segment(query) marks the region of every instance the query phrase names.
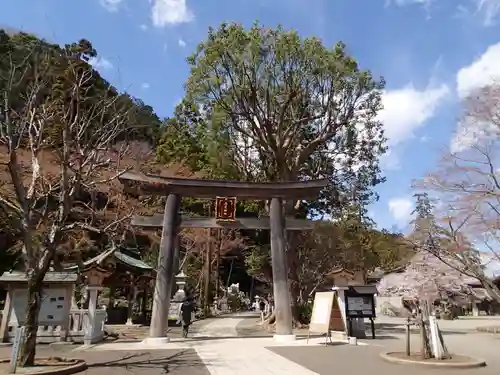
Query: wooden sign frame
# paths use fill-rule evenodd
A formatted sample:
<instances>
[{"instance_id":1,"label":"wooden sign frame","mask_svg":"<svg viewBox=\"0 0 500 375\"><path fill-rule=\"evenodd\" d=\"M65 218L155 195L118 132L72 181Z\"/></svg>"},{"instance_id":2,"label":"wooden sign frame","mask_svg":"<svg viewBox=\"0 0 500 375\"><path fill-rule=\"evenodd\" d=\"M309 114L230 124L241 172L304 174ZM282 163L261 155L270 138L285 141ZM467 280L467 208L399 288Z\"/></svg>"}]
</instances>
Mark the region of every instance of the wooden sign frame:
<instances>
[{"instance_id":1,"label":"wooden sign frame","mask_svg":"<svg viewBox=\"0 0 500 375\"><path fill-rule=\"evenodd\" d=\"M311 316L307 341L308 342L311 333L317 333L325 335L325 347L330 342L332 342L331 337L331 331L340 329L344 332L346 332L346 325L343 318L341 309L338 302L339 295L337 291L331 291L327 292L316 292L314 297L313 310ZM339 327L338 323L339 319L341 323L341 327Z\"/></svg>"},{"instance_id":2,"label":"wooden sign frame","mask_svg":"<svg viewBox=\"0 0 500 375\"><path fill-rule=\"evenodd\" d=\"M234 222L236 219L236 204L237 200L236 197L216 197L215 206L215 213L216 221L230 222Z\"/></svg>"}]
</instances>

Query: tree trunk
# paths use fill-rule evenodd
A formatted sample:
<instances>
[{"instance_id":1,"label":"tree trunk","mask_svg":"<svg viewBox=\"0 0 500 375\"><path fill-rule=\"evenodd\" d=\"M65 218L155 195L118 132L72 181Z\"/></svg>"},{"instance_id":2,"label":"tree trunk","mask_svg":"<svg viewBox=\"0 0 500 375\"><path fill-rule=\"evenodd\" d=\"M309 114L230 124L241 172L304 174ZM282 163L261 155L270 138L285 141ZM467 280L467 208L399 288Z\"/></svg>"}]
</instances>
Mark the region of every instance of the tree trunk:
<instances>
[{"instance_id":1,"label":"tree trunk","mask_svg":"<svg viewBox=\"0 0 500 375\"><path fill-rule=\"evenodd\" d=\"M38 328L38 318L42 300L42 282L45 275L33 275L28 282L28 298L25 316L25 320L24 324L25 328L25 340L21 349L21 356L19 365L22 367L33 366L35 361L37 332Z\"/></svg>"},{"instance_id":2,"label":"tree trunk","mask_svg":"<svg viewBox=\"0 0 500 375\"><path fill-rule=\"evenodd\" d=\"M493 300L500 304L500 290L492 280L485 277L483 278L479 278L483 286L486 290L487 292Z\"/></svg>"}]
</instances>

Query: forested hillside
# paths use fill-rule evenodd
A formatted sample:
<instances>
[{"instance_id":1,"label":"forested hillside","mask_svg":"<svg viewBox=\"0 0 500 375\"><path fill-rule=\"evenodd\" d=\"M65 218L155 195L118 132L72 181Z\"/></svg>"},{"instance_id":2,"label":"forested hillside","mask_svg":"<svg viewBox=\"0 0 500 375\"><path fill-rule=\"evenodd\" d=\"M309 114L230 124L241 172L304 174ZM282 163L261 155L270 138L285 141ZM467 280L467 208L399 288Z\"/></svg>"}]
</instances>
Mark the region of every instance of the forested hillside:
<instances>
[{"instance_id":1,"label":"forested hillside","mask_svg":"<svg viewBox=\"0 0 500 375\"><path fill-rule=\"evenodd\" d=\"M138 165L137 156L153 157L155 144L161 130L162 121L150 106L126 93L121 93L101 76L89 63L90 59L97 56L97 52L87 40L63 46L52 44L33 35L9 30L0 30L0 88L3 98L0 108L2 139L0 143L0 190L2 198L0 206L0 247L5 250L0 253L2 267L9 268L13 267L14 252L19 251L19 223L12 213L14 197L13 182L9 167L9 142L15 143L17 162L21 168L19 172L27 187L33 176L34 153L40 162L40 169L50 177L59 173L58 152L64 143L62 127L67 113L56 112L58 107L71 112L72 121L86 117L87 125L78 133L70 134L76 137L81 136L90 138L103 123L118 123L118 113L120 124L116 128L117 135L111 141L115 148L106 151L111 159L116 159L119 153L122 168ZM47 120L39 136L41 141L34 149L32 142L33 132L24 132L29 125L29 113L39 121ZM68 151L74 154L85 153L74 148ZM127 144L127 150L119 149L123 144ZM8 130L9 124L19 128ZM6 136L10 130L12 137Z\"/></svg>"}]
</instances>

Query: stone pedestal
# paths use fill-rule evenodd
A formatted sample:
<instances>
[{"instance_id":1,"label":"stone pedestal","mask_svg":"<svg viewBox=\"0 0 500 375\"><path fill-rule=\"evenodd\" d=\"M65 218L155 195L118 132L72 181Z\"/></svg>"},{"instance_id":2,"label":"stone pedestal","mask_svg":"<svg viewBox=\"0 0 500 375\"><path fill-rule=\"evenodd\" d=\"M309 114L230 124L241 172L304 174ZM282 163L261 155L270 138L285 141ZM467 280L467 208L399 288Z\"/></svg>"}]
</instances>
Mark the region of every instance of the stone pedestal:
<instances>
[{"instance_id":1,"label":"stone pedestal","mask_svg":"<svg viewBox=\"0 0 500 375\"><path fill-rule=\"evenodd\" d=\"M159 347L170 342L170 341L169 337L151 337L147 338L140 342L144 345L144 346L152 348Z\"/></svg>"},{"instance_id":2,"label":"stone pedestal","mask_svg":"<svg viewBox=\"0 0 500 375\"><path fill-rule=\"evenodd\" d=\"M274 341L278 342L279 343L288 343L292 342L296 340L296 335L292 334L291 335L275 334L273 337Z\"/></svg>"}]
</instances>

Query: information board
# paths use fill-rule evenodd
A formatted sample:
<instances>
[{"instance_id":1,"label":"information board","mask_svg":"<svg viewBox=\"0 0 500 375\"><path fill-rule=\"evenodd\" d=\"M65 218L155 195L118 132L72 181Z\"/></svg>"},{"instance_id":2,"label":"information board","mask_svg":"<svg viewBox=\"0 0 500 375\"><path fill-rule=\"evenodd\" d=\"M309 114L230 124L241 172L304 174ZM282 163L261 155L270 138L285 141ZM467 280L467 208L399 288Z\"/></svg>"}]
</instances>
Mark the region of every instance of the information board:
<instances>
[{"instance_id":1,"label":"information board","mask_svg":"<svg viewBox=\"0 0 500 375\"><path fill-rule=\"evenodd\" d=\"M370 318L375 317L374 298L372 294L346 294L346 310L347 316L353 318L357 317L362 318Z\"/></svg>"}]
</instances>

